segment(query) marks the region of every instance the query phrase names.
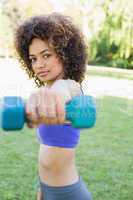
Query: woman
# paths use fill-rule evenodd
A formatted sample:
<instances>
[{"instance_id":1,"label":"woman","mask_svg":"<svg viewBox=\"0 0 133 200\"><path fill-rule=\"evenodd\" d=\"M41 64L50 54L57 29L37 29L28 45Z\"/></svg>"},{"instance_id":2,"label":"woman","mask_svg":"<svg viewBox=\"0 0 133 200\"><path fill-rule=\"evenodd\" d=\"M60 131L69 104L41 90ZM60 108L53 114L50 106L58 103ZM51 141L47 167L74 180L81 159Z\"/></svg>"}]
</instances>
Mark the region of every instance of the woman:
<instances>
[{"instance_id":1,"label":"woman","mask_svg":"<svg viewBox=\"0 0 133 200\"><path fill-rule=\"evenodd\" d=\"M79 141L80 134L80 130L73 127L69 122L65 120L65 104L71 100L73 96L82 94L81 89L81 83L84 78L86 61L87 56L86 51L86 47L83 36L79 29L73 24L69 17L57 13L53 13L48 15L36 16L27 20L17 28L15 36L15 45L21 64L31 78L34 78L35 82L40 89L35 93L32 94L29 99L26 106L27 121L29 128L37 127L37 135L40 141L39 160L40 191L37 198L45 200L91 200L92 198L78 172L75 163L75 148Z\"/></svg>"}]
</instances>

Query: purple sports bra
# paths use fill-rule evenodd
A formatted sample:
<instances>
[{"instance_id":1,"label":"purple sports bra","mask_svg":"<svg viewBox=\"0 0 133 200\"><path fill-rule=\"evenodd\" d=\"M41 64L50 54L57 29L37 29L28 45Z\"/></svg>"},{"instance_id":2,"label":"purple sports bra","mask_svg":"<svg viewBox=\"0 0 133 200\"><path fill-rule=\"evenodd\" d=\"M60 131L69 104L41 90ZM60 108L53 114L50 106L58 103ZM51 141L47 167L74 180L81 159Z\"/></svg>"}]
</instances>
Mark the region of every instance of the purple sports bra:
<instances>
[{"instance_id":1,"label":"purple sports bra","mask_svg":"<svg viewBox=\"0 0 133 200\"><path fill-rule=\"evenodd\" d=\"M41 124L37 129L37 136L41 144L45 144L50 146L54 146L68 148L73 148L78 144L80 135L80 129L75 128L70 125L72 124L55 125L49 125Z\"/></svg>"}]
</instances>

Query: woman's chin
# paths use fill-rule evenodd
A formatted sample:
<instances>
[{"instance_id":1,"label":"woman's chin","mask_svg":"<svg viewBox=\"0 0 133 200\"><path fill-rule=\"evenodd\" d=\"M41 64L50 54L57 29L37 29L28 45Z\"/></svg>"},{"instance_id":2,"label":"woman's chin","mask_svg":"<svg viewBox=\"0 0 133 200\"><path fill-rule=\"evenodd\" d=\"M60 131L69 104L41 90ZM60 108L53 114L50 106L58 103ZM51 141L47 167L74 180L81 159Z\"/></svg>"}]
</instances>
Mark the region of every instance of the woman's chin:
<instances>
[{"instance_id":1,"label":"woman's chin","mask_svg":"<svg viewBox=\"0 0 133 200\"><path fill-rule=\"evenodd\" d=\"M39 77L39 78L42 82L46 82L50 81L50 79L45 77L46 78L42 77Z\"/></svg>"}]
</instances>

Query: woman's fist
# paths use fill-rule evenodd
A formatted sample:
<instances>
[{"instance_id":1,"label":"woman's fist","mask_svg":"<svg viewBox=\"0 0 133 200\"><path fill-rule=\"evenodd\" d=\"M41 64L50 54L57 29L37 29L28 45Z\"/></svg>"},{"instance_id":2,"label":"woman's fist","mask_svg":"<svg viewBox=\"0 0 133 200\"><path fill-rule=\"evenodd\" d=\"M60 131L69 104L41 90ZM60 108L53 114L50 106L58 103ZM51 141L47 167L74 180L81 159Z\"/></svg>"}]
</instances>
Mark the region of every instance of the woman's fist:
<instances>
[{"instance_id":1,"label":"woman's fist","mask_svg":"<svg viewBox=\"0 0 133 200\"><path fill-rule=\"evenodd\" d=\"M64 101L62 96L58 94L54 91L50 91L49 89L45 88L41 88L36 92L31 94L31 95L26 104L26 108L27 124L29 128L33 128L38 126L38 125L42 123L47 124L60 124L64 123L65 119L65 101Z\"/></svg>"}]
</instances>

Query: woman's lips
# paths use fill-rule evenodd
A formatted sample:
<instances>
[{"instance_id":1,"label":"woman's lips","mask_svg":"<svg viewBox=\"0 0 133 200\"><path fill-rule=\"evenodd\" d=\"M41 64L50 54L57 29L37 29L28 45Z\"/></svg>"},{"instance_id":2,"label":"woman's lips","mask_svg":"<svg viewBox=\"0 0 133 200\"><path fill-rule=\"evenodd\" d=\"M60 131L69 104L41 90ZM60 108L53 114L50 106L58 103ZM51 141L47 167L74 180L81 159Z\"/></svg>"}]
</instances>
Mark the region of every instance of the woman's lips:
<instances>
[{"instance_id":1,"label":"woman's lips","mask_svg":"<svg viewBox=\"0 0 133 200\"><path fill-rule=\"evenodd\" d=\"M37 73L38 75L38 76L42 77L47 75L49 72L50 71L42 71Z\"/></svg>"}]
</instances>

